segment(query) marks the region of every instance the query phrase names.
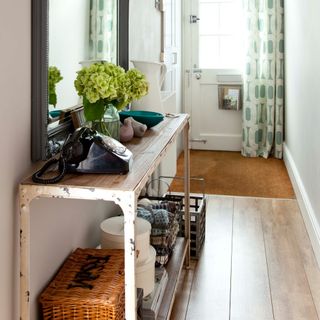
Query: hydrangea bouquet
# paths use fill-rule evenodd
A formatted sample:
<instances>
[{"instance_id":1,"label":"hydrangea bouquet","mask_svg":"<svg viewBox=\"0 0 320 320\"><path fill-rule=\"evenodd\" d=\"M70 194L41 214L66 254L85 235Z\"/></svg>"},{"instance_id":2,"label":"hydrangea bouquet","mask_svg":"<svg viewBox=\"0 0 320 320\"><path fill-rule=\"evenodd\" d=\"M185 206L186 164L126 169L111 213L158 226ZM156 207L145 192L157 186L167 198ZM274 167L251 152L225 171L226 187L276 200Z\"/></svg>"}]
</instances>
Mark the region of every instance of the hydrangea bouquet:
<instances>
[{"instance_id":1,"label":"hydrangea bouquet","mask_svg":"<svg viewBox=\"0 0 320 320\"><path fill-rule=\"evenodd\" d=\"M103 62L99 62L93 64L88 67L84 67L78 72L74 84L79 96L83 97L84 114L87 121L102 121L104 114L111 103L119 112L130 103L134 100L137 100L147 94L148 90L148 84L144 75L136 69L131 69L127 72L121 67L111 63Z\"/></svg>"}]
</instances>

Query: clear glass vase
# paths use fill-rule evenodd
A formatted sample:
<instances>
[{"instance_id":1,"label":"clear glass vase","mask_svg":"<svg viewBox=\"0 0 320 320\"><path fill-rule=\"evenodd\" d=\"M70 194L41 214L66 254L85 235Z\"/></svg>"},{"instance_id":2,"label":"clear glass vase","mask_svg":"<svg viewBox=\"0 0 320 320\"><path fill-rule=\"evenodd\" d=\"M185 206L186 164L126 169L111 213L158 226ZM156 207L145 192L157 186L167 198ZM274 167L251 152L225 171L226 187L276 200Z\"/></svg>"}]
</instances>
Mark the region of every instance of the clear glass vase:
<instances>
[{"instance_id":1,"label":"clear glass vase","mask_svg":"<svg viewBox=\"0 0 320 320\"><path fill-rule=\"evenodd\" d=\"M92 121L92 128L99 132L100 132L105 135L109 136L117 140L121 139L120 138L120 119L118 111L112 104L109 104L106 110L102 119L100 120Z\"/></svg>"}]
</instances>

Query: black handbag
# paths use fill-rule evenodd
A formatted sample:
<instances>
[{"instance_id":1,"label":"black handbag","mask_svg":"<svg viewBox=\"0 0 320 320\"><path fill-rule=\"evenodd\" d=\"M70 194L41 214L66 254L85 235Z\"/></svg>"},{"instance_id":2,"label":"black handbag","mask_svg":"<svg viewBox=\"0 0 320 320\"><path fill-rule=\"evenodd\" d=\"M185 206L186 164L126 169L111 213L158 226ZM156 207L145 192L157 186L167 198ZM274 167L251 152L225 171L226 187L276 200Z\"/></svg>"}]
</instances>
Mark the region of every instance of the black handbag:
<instances>
[{"instance_id":1,"label":"black handbag","mask_svg":"<svg viewBox=\"0 0 320 320\"><path fill-rule=\"evenodd\" d=\"M132 162L132 152L118 141L108 136L106 136L98 132L87 127L80 127L74 131L74 133L67 138L61 151L59 158L52 158L38 171L33 174L32 179L34 182L43 184L56 183L62 179L66 173L102 173L125 174L130 170ZM47 172L49 168L58 163L58 175L52 178L45 179L41 176Z\"/></svg>"}]
</instances>

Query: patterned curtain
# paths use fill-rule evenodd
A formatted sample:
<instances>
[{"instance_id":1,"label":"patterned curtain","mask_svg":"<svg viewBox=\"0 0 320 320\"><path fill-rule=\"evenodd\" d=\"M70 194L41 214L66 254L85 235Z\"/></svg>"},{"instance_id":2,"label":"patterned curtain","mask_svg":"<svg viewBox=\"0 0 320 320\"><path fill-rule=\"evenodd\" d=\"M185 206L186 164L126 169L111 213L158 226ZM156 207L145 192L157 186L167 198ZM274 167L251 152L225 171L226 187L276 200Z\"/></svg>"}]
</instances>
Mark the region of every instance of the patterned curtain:
<instances>
[{"instance_id":1,"label":"patterned curtain","mask_svg":"<svg viewBox=\"0 0 320 320\"><path fill-rule=\"evenodd\" d=\"M266 158L271 155L277 158L282 158L283 132L284 96L284 0L245 0L245 5L247 28L248 33L247 42L246 69L244 73L243 130L243 140L242 155L249 157L255 157L262 156Z\"/></svg>"},{"instance_id":2,"label":"patterned curtain","mask_svg":"<svg viewBox=\"0 0 320 320\"><path fill-rule=\"evenodd\" d=\"M89 40L90 60L106 60L113 63L117 63L117 0L90 0L90 35Z\"/></svg>"}]
</instances>

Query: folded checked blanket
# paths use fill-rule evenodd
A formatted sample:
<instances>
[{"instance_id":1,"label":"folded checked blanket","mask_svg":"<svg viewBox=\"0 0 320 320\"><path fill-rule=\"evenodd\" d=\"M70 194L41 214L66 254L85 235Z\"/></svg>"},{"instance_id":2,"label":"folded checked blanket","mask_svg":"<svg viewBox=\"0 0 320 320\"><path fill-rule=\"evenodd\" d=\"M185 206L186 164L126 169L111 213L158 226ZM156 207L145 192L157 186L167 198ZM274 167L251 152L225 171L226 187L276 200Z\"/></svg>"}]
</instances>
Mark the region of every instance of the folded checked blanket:
<instances>
[{"instance_id":1,"label":"folded checked blanket","mask_svg":"<svg viewBox=\"0 0 320 320\"><path fill-rule=\"evenodd\" d=\"M137 211L137 216L146 220L150 222L152 226L158 229L164 229L169 227L171 215L167 210L163 209L147 209L143 207L138 206Z\"/></svg>"},{"instance_id":2,"label":"folded checked blanket","mask_svg":"<svg viewBox=\"0 0 320 320\"><path fill-rule=\"evenodd\" d=\"M175 243L176 239L179 229L179 224L177 220L177 215L168 211L164 208L168 208L167 204L155 203L150 204L149 202L145 202L143 205L138 204L137 211L137 216L146 220L150 222L151 226L150 244L156 249L156 265L159 266L164 265L167 263Z\"/></svg>"}]
</instances>

